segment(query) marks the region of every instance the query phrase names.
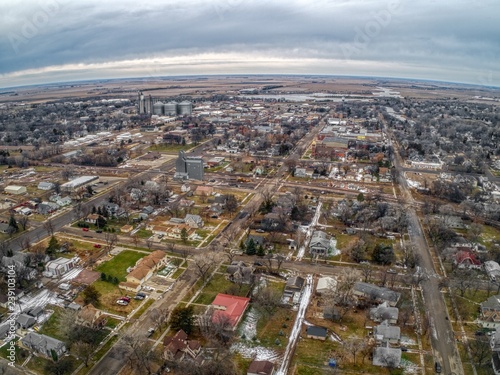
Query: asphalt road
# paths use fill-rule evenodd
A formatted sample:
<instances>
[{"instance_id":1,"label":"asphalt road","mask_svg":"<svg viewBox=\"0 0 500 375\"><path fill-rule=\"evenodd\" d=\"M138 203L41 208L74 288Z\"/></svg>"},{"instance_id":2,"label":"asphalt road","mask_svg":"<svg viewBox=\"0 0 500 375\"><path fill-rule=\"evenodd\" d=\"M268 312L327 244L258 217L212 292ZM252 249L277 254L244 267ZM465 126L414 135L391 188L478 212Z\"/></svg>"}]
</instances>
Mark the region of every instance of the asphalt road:
<instances>
[{"instance_id":1,"label":"asphalt road","mask_svg":"<svg viewBox=\"0 0 500 375\"><path fill-rule=\"evenodd\" d=\"M408 217L408 231L411 243L420 256L419 266L421 267L422 271L431 276L421 282L421 287L424 300L424 304L428 312L431 326L431 342L435 359L440 362L443 369L443 373L461 375L465 374L462 365L451 323L447 318L448 312L438 284L440 279L435 276L441 272L436 266L431 250L426 240L420 220L415 210L416 204L411 194L410 189L406 181L402 172L402 162L397 149L395 148L393 161L398 173L399 182Z\"/></svg>"}]
</instances>

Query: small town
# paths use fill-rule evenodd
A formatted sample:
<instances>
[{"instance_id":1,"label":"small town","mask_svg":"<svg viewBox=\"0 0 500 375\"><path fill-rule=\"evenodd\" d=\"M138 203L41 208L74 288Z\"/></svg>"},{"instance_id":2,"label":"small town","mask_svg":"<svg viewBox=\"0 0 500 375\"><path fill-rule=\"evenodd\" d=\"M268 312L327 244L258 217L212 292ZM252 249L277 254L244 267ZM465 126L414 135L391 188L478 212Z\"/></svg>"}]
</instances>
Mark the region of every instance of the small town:
<instances>
[{"instance_id":1,"label":"small town","mask_svg":"<svg viewBox=\"0 0 500 375\"><path fill-rule=\"evenodd\" d=\"M439 374L445 364L456 374L500 374L500 143L498 99L487 100L452 86L439 88L439 97L426 95L425 87L403 81L384 85L374 80L360 83L341 79L287 78L252 78L242 85L240 77L198 81L196 92L182 81L155 81L156 91L123 80L106 87L92 84L43 90L26 89L0 97L0 233L1 238L0 349L2 368L15 374L305 374Z\"/></svg>"}]
</instances>

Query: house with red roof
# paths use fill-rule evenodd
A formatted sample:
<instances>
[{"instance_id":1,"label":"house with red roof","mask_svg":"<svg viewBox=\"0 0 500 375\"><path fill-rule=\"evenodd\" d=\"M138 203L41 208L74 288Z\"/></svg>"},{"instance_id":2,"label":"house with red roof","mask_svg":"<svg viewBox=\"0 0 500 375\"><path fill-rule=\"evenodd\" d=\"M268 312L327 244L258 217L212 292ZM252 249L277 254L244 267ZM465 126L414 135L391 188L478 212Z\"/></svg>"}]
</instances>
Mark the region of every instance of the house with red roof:
<instances>
[{"instance_id":1,"label":"house with red roof","mask_svg":"<svg viewBox=\"0 0 500 375\"><path fill-rule=\"evenodd\" d=\"M185 358L186 354L193 359L195 359L201 351L201 345L199 341L195 340L189 340L187 335L181 328L174 336L166 337L164 340L164 357L167 359L179 360L180 361Z\"/></svg>"},{"instance_id":2,"label":"house with red roof","mask_svg":"<svg viewBox=\"0 0 500 375\"><path fill-rule=\"evenodd\" d=\"M249 304L250 298L236 296L219 293L214 300L211 305L215 310L212 317L212 321L216 322L219 320L228 318L229 321L234 329L237 326Z\"/></svg>"},{"instance_id":3,"label":"house with red roof","mask_svg":"<svg viewBox=\"0 0 500 375\"><path fill-rule=\"evenodd\" d=\"M458 267L459 268L473 268L480 269L481 267L481 261L477 259L476 255L472 252L463 250L464 251L458 251L455 255L455 263Z\"/></svg>"}]
</instances>

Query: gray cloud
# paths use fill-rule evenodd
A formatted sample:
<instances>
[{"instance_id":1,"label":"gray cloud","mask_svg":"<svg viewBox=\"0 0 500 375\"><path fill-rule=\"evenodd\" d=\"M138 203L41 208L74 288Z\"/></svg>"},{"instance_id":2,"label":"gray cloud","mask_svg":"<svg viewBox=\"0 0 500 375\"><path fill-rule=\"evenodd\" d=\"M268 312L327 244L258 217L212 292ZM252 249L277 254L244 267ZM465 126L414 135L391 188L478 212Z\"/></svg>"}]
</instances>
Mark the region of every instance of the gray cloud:
<instances>
[{"instance_id":1,"label":"gray cloud","mask_svg":"<svg viewBox=\"0 0 500 375\"><path fill-rule=\"evenodd\" d=\"M287 73L384 75L437 79L495 85L500 85L499 69L500 45L497 40L500 30L496 14L500 14L500 3L494 0L443 0L439 1L381 0L308 1L304 0L276 1L221 0L217 1L105 1L89 0L81 2L54 0L39 2L31 0L12 4L0 4L0 86L62 80L178 74L279 73L278 68Z\"/></svg>"}]
</instances>

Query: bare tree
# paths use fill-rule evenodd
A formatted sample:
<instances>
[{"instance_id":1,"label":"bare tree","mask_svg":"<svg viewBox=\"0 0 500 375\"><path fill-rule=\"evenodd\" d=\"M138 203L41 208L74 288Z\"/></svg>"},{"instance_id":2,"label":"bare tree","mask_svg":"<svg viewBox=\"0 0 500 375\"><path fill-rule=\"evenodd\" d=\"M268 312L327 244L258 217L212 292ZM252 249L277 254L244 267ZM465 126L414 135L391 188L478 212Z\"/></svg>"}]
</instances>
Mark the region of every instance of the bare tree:
<instances>
[{"instance_id":1,"label":"bare tree","mask_svg":"<svg viewBox=\"0 0 500 375\"><path fill-rule=\"evenodd\" d=\"M89 343L81 341L78 341L72 345L71 350L78 358L82 360L86 368L87 366L88 368L89 362L95 349L95 346Z\"/></svg>"},{"instance_id":2,"label":"bare tree","mask_svg":"<svg viewBox=\"0 0 500 375\"><path fill-rule=\"evenodd\" d=\"M252 299L255 307L261 312L267 316L271 316L275 311L277 307L281 305L281 294L274 289L267 287L263 288L258 288L254 293Z\"/></svg>"},{"instance_id":3,"label":"bare tree","mask_svg":"<svg viewBox=\"0 0 500 375\"><path fill-rule=\"evenodd\" d=\"M347 350L350 352L353 357L353 363L356 364L356 356L363 348L363 341L357 338L350 338L350 339L346 341L345 345Z\"/></svg>"},{"instance_id":4,"label":"bare tree","mask_svg":"<svg viewBox=\"0 0 500 375\"><path fill-rule=\"evenodd\" d=\"M234 337L233 323L230 316L215 309L210 309L200 317L198 322L203 336L214 345L229 348Z\"/></svg>"},{"instance_id":5,"label":"bare tree","mask_svg":"<svg viewBox=\"0 0 500 375\"><path fill-rule=\"evenodd\" d=\"M149 251L150 250L151 252L154 243L151 237L147 238L145 242L146 242L146 245Z\"/></svg>"},{"instance_id":6,"label":"bare tree","mask_svg":"<svg viewBox=\"0 0 500 375\"><path fill-rule=\"evenodd\" d=\"M114 233L107 232L104 237L105 237L106 246L106 250L108 254L116 244L118 240L118 236Z\"/></svg>"},{"instance_id":7,"label":"bare tree","mask_svg":"<svg viewBox=\"0 0 500 375\"><path fill-rule=\"evenodd\" d=\"M44 228L47 232L49 236L53 236L55 229L54 224L52 220L53 219L47 219L43 224Z\"/></svg>"},{"instance_id":8,"label":"bare tree","mask_svg":"<svg viewBox=\"0 0 500 375\"><path fill-rule=\"evenodd\" d=\"M21 226L24 232L28 227L29 221L29 216L23 215L21 215L17 220L18 224L21 225Z\"/></svg>"},{"instance_id":9,"label":"bare tree","mask_svg":"<svg viewBox=\"0 0 500 375\"><path fill-rule=\"evenodd\" d=\"M208 279L209 275L214 271L216 267L221 261L220 254L212 251L209 251L203 254L198 254L193 257L193 261L190 266L193 267L195 272L202 280L204 283Z\"/></svg>"},{"instance_id":10,"label":"bare tree","mask_svg":"<svg viewBox=\"0 0 500 375\"><path fill-rule=\"evenodd\" d=\"M167 308L155 308L150 311L150 315L149 316L153 323L154 323L155 329L160 329L167 323L169 315L169 312Z\"/></svg>"}]
</instances>

